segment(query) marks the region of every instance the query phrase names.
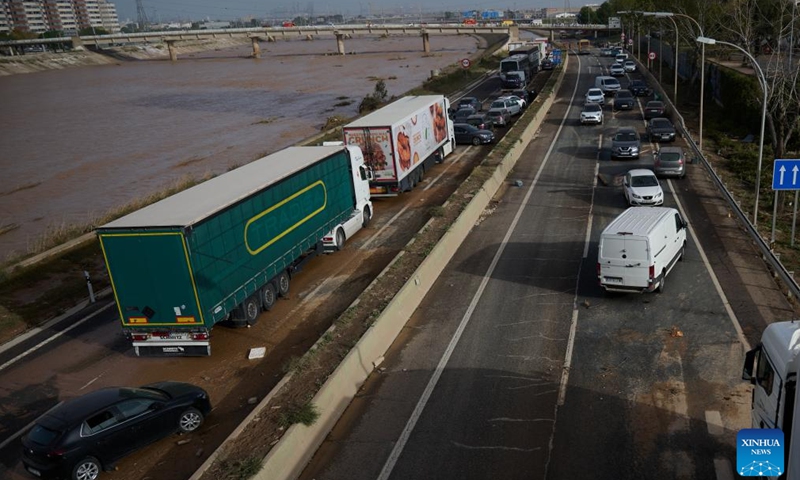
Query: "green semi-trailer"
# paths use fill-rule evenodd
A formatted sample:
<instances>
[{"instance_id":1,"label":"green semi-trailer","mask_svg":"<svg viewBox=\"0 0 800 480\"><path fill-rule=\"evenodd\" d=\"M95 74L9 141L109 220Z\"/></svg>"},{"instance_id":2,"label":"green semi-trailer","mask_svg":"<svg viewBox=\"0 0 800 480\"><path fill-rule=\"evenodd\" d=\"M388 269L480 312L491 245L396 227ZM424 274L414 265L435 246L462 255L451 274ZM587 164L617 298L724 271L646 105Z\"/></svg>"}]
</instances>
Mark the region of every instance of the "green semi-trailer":
<instances>
[{"instance_id":1,"label":"green semi-trailer","mask_svg":"<svg viewBox=\"0 0 800 480\"><path fill-rule=\"evenodd\" d=\"M335 238L335 248L341 248L344 239L369 222L372 212L369 190L370 172L358 147L323 146L319 147L291 147L255 161L134 212L97 229L124 331L133 344L136 354L141 356L210 355L210 329L217 323L225 320L237 325L253 325L262 310L269 310L278 296L287 295L291 277L309 259L323 251L323 239Z\"/></svg>"}]
</instances>

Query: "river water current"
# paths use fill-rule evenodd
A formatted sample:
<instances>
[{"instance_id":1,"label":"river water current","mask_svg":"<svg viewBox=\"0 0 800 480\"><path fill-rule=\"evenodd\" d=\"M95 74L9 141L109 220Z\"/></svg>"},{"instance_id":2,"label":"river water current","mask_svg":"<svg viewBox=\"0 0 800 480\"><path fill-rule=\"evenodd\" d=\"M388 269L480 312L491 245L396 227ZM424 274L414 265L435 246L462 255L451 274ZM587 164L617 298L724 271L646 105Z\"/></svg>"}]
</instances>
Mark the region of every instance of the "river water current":
<instances>
[{"instance_id":1,"label":"river water current","mask_svg":"<svg viewBox=\"0 0 800 480\"><path fill-rule=\"evenodd\" d=\"M385 79L389 95L400 95L423 82L431 72L477 52L480 40L469 36L431 36L431 54L424 54L419 36L381 38L355 38L345 40L346 56L337 55L334 39L299 40L262 43L262 59L249 58L251 46L179 56L177 63L166 60L134 61L0 77L0 233L0 260L29 251L46 233L68 225L95 222L110 210L173 185L178 179L220 173L286 147L320 132L327 118L334 115L353 117L362 98L373 91L377 78Z\"/></svg>"}]
</instances>

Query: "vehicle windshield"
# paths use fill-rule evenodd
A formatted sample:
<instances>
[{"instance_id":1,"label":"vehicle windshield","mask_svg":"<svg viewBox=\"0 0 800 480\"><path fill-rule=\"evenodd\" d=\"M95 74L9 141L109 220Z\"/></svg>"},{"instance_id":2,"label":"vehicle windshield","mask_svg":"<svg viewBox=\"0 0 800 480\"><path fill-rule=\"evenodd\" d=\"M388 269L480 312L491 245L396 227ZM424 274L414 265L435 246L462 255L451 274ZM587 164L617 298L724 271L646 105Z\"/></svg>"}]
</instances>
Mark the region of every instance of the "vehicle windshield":
<instances>
[{"instance_id":1,"label":"vehicle windshield","mask_svg":"<svg viewBox=\"0 0 800 480\"><path fill-rule=\"evenodd\" d=\"M663 108L663 104L662 104L659 102L650 102L647 104L647 108L656 109L658 109Z\"/></svg>"},{"instance_id":2,"label":"vehicle windshield","mask_svg":"<svg viewBox=\"0 0 800 480\"><path fill-rule=\"evenodd\" d=\"M632 94L628 91L619 91L618 93L617 91L616 98L624 99L622 98L632 98Z\"/></svg>"},{"instance_id":3,"label":"vehicle windshield","mask_svg":"<svg viewBox=\"0 0 800 480\"><path fill-rule=\"evenodd\" d=\"M618 87L620 86L619 82L615 79L607 79L605 82L606 86L609 87Z\"/></svg>"},{"instance_id":4,"label":"vehicle windshield","mask_svg":"<svg viewBox=\"0 0 800 480\"><path fill-rule=\"evenodd\" d=\"M615 141L626 142L632 142L637 140L636 133L632 132L620 132L615 135L614 139Z\"/></svg>"},{"instance_id":5,"label":"vehicle windshield","mask_svg":"<svg viewBox=\"0 0 800 480\"><path fill-rule=\"evenodd\" d=\"M506 103L503 101L496 101L491 104L491 108L504 108L506 107Z\"/></svg>"},{"instance_id":6,"label":"vehicle windshield","mask_svg":"<svg viewBox=\"0 0 800 480\"><path fill-rule=\"evenodd\" d=\"M654 119L652 122L652 127L659 128L667 128L671 127L671 126L670 122L666 119Z\"/></svg>"},{"instance_id":7,"label":"vehicle windshield","mask_svg":"<svg viewBox=\"0 0 800 480\"><path fill-rule=\"evenodd\" d=\"M662 152L659 156L662 161L672 162L679 161L681 157L682 156L678 153L672 152Z\"/></svg>"},{"instance_id":8,"label":"vehicle windshield","mask_svg":"<svg viewBox=\"0 0 800 480\"><path fill-rule=\"evenodd\" d=\"M37 424L33 428L28 435L28 439L33 442L39 445L46 446L50 445L59 437L61 433L57 431L49 429Z\"/></svg>"},{"instance_id":9,"label":"vehicle windshield","mask_svg":"<svg viewBox=\"0 0 800 480\"><path fill-rule=\"evenodd\" d=\"M599 89L590 89L587 95L592 96L598 96L602 95L602 91Z\"/></svg>"},{"instance_id":10,"label":"vehicle windshield","mask_svg":"<svg viewBox=\"0 0 800 480\"><path fill-rule=\"evenodd\" d=\"M632 187L645 187L658 186L658 181L655 176L645 175L647 176L636 176L632 177L631 182Z\"/></svg>"},{"instance_id":11,"label":"vehicle windshield","mask_svg":"<svg viewBox=\"0 0 800 480\"><path fill-rule=\"evenodd\" d=\"M584 107L584 111L587 112L596 112L601 111L601 107L599 105L595 104L589 104Z\"/></svg>"}]
</instances>

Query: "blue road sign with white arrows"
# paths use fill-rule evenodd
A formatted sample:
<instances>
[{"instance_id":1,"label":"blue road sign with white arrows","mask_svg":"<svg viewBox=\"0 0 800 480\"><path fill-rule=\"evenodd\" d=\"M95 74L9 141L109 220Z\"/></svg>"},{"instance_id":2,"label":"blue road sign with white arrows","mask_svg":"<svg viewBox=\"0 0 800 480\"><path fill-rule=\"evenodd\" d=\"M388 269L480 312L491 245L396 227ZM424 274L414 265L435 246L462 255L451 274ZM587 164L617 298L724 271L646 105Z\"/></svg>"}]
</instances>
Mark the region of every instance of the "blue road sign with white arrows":
<instances>
[{"instance_id":1,"label":"blue road sign with white arrows","mask_svg":"<svg viewBox=\"0 0 800 480\"><path fill-rule=\"evenodd\" d=\"M776 159L774 165L772 190L800 190L800 159Z\"/></svg>"}]
</instances>

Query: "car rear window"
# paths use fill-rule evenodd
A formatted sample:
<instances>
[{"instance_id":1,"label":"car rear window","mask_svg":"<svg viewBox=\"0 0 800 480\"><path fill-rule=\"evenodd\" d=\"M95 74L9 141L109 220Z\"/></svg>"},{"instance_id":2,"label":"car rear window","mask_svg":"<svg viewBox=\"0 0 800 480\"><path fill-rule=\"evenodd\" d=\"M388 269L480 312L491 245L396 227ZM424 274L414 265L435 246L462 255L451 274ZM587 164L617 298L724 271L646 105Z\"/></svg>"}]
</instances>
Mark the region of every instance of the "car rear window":
<instances>
[{"instance_id":1,"label":"car rear window","mask_svg":"<svg viewBox=\"0 0 800 480\"><path fill-rule=\"evenodd\" d=\"M32 429L28 435L28 439L33 442L40 445L45 446L51 445L61 434L61 432L53 430L47 428L37 424Z\"/></svg>"},{"instance_id":2,"label":"car rear window","mask_svg":"<svg viewBox=\"0 0 800 480\"><path fill-rule=\"evenodd\" d=\"M662 161L674 162L680 160L681 155L677 153L667 152L662 152L659 156Z\"/></svg>"}]
</instances>

